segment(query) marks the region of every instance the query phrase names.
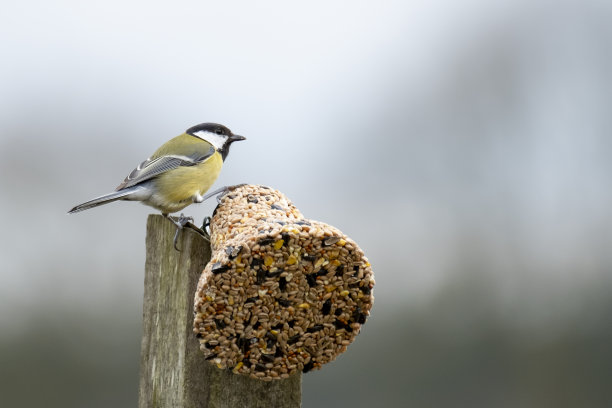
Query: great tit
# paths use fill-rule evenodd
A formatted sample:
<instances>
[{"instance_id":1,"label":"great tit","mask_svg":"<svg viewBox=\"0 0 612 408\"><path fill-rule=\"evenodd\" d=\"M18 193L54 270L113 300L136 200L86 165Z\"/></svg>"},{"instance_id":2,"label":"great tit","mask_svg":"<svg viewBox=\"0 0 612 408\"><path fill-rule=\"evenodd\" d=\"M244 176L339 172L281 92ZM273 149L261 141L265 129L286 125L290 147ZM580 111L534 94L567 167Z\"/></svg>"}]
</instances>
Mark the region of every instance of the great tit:
<instances>
[{"instance_id":1,"label":"great tit","mask_svg":"<svg viewBox=\"0 0 612 408\"><path fill-rule=\"evenodd\" d=\"M67 213L74 213L119 200L138 201L160 210L164 216L176 224L180 230L187 222L181 214L178 223L167 215L179 211L191 204L204 201L206 192L217 178L233 142L247 139L242 136L233 134L227 127L214 123L202 123L188 129L182 134L168 141L159 148L147 159L137 166L113 192L75 206Z\"/></svg>"}]
</instances>

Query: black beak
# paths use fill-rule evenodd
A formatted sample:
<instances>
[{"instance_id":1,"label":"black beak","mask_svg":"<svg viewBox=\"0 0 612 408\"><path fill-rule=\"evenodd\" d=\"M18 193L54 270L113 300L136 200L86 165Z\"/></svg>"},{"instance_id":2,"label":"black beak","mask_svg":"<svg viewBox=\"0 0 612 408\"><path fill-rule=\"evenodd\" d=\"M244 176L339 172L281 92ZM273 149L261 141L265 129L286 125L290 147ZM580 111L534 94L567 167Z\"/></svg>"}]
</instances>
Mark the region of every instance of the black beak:
<instances>
[{"instance_id":1,"label":"black beak","mask_svg":"<svg viewBox=\"0 0 612 408\"><path fill-rule=\"evenodd\" d=\"M219 151L221 154L224 161L227 156L231 145L231 144L236 141L246 140L246 138L245 137L240 135L230 134L225 142L223 146Z\"/></svg>"},{"instance_id":2,"label":"black beak","mask_svg":"<svg viewBox=\"0 0 612 408\"><path fill-rule=\"evenodd\" d=\"M239 135L231 134L233 135L229 136L229 140L232 142L244 140L246 140L246 137Z\"/></svg>"}]
</instances>

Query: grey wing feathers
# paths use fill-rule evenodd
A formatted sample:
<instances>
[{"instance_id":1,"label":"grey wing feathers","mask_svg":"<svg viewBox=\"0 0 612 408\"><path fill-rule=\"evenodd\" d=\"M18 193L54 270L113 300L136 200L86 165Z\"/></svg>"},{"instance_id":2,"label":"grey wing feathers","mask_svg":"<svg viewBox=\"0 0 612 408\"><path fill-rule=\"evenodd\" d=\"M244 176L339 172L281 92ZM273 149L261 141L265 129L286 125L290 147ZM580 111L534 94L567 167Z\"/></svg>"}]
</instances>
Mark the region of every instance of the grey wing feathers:
<instances>
[{"instance_id":1,"label":"grey wing feathers","mask_svg":"<svg viewBox=\"0 0 612 408\"><path fill-rule=\"evenodd\" d=\"M152 159L148 159L144 161L128 175L125 179L116 189L116 191L136 185L144 181L149 180L163 173L181 166L192 166L201 163L213 155L215 151L212 146L205 155L192 156L194 157L179 155L166 155Z\"/></svg>"}]
</instances>

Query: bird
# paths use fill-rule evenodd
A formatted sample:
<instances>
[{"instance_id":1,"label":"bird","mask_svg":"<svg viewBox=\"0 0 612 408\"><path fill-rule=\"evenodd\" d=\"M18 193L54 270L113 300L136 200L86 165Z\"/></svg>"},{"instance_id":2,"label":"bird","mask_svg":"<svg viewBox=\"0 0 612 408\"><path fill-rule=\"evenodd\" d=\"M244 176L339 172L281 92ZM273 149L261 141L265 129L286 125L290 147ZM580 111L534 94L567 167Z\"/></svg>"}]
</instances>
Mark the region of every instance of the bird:
<instances>
[{"instance_id":1,"label":"bird","mask_svg":"<svg viewBox=\"0 0 612 408\"><path fill-rule=\"evenodd\" d=\"M182 134L171 139L158 148L152 155L137 166L114 191L78 205L69 210L68 215L120 200L137 201L161 211L162 215L174 223L177 227L174 243L175 249L178 232L193 218L181 216L176 220L168 215L177 212L194 203L200 203L211 196L228 189L225 187L205 196L205 194L217 179L233 142L247 139L243 136L234 134L228 127L216 123L202 123L191 127Z\"/></svg>"}]
</instances>

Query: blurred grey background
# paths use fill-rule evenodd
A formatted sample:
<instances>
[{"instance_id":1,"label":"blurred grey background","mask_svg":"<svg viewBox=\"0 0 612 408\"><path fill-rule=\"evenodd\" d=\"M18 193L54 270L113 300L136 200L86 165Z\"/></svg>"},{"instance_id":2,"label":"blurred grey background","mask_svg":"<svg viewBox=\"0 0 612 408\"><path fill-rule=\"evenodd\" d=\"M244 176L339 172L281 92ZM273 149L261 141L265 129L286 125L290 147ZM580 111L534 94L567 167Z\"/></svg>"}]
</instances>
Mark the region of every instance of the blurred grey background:
<instances>
[{"instance_id":1,"label":"blurred grey background","mask_svg":"<svg viewBox=\"0 0 612 408\"><path fill-rule=\"evenodd\" d=\"M143 284L145 221L152 209L133 203L117 203L75 215L64 214L71 206L112 190L130 170L166 140L203 121L221 122L249 140L234 146L217 186L246 182L271 185L287 194L306 216L333 224L358 241L371 261L377 281L373 313L354 344L332 364L304 376L303 407L331 406L484 407L612 407L612 161L612 3L593 0L492 2L483 0L289 2L27 1L4 2L0 19L0 209L4 219L0 237L0 405L4 407L133 407L137 400ZM186 209L199 220L213 211L214 201Z\"/></svg>"}]
</instances>

